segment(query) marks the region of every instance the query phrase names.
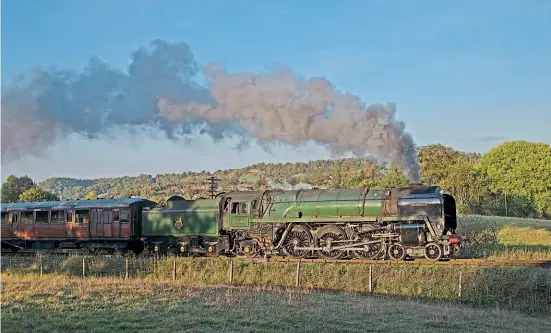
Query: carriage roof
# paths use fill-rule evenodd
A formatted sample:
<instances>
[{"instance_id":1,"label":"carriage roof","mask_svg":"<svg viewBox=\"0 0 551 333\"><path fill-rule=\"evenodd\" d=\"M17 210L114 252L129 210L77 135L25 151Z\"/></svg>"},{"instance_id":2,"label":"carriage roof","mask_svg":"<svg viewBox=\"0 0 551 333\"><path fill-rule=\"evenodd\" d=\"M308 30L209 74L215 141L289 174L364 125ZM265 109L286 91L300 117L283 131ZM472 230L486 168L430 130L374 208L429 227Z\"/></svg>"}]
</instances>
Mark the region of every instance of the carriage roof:
<instances>
[{"instance_id":1,"label":"carriage roof","mask_svg":"<svg viewBox=\"0 0 551 333\"><path fill-rule=\"evenodd\" d=\"M58 210L67 209L79 209L102 208L123 208L128 207L136 203L145 202L143 203L154 204L154 202L143 198L116 198L112 199L77 200L54 201L34 202L3 203L0 204L1 211L16 211L40 209L53 209L51 210L60 209Z\"/></svg>"}]
</instances>

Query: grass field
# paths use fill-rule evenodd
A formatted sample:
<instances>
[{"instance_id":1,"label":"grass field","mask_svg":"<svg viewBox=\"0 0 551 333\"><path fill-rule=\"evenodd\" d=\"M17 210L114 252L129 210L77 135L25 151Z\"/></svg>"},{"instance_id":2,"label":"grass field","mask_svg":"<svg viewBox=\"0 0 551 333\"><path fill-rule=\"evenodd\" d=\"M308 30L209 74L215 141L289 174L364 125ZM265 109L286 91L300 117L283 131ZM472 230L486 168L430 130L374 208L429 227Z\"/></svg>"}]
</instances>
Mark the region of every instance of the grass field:
<instances>
[{"instance_id":1,"label":"grass field","mask_svg":"<svg viewBox=\"0 0 551 333\"><path fill-rule=\"evenodd\" d=\"M139 279L126 281L112 278L93 278L83 279L53 276L38 279L30 277L3 275L2 320L2 332L156 332L310 332L431 332L454 331L489 332L548 332L551 322L550 317L527 317L518 313L500 310L474 309L462 305L382 296L364 296L352 294L304 291L299 291L287 288L209 287L194 287L178 282L144 281Z\"/></svg>"},{"instance_id":2,"label":"grass field","mask_svg":"<svg viewBox=\"0 0 551 333\"><path fill-rule=\"evenodd\" d=\"M479 258L502 259L547 260L551 260L551 220L522 219L524 218L505 217L471 216L459 216L458 223L458 232L469 237L468 249L465 251L464 256Z\"/></svg>"},{"instance_id":3,"label":"grass field","mask_svg":"<svg viewBox=\"0 0 551 333\"><path fill-rule=\"evenodd\" d=\"M549 268L527 267L506 267L488 266L484 267L456 265L425 265L419 264L397 265L381 264L373 265L337 263L301 263L299 270L295 263L274 262L256 263L234 259L231 284L243 286L266 288L293 288L297 286L297 270L299 276L298 287L305 290L350 292L366 294L396 295L431 300L459 302L481 308L498 308L518 311L531 315L551 315L551 276ZM86 277L125 278L128 267L128 276L130 280L138 279L152 283L167 281L190 286L215 286L230 284L230 263L226 260L211 258L169 258L157 260L145 258L128 258L128 266L124 257L87 257L85 261L84 269ZM83 277L83 257L75 257L65 258L42 258L44 276L58 275L68 277ZM39 279L40 270L39 261L31 259L24 263L18 262L18 266L10 265L4 258L2 265L3 273ZM371 274L371 290L369 280ZM176 271L172 270L175 263Z\"/></svg>"}]
</instances>

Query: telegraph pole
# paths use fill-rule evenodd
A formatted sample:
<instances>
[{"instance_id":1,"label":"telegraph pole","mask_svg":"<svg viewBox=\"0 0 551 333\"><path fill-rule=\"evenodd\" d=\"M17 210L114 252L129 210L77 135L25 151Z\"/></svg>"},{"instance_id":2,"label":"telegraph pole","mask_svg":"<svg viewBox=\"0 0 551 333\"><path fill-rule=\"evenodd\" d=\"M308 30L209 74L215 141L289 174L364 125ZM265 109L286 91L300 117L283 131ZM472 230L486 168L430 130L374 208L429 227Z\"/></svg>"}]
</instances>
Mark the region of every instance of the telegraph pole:
<instances>
[{"instance_id":1,"label":"telegraph pole","mask_svg":"<svg viewBox=\"0 0 551 333\"><path fill-rule=\"evenodd\" d=\"M508 216L507 201L507 193L508 192L504 191L505 199L505 210L506 216Z\"/></svg>"},{"instance_id":2,"label":"telegraph pole","mask_svg":"<svg viewBox=\"0 0 551 333\"><path fill-rule=\"evenodd\" d=\"M216 192L218 188L218 184L215 182L222 180L217 178L216 178L213 176L210 177L206 179L210 182L209 189L209 191L212 199L214 199L216 195Z\"/></svg>"}]
</instances>

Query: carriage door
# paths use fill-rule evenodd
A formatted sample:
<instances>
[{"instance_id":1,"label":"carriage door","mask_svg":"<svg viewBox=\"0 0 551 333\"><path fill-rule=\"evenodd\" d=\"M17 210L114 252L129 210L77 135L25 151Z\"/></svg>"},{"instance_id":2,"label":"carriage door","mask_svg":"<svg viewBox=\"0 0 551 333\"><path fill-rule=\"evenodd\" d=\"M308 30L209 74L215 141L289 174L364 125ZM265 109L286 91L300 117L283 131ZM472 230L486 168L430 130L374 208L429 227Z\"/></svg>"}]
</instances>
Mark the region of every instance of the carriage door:
<instances>
[{"instance_id":1,"label":"carriage door","mask_svg":"<svg viewBox=\"0 0 551 333\"><path fill-rule=\"evenodd\" d=\"M1 237L3 238L7 238L12 237L13 234L12 229L11 214L12 213L6 212L2 212L1 215L1 225L2 223L1 232Z\"/></svg>"},{"instance_id":2,"label":"carriage door","mask_svg":"<svg viewBox=\"0 0 551 333\"><path fill-rule=\"evenodd\" d=\"M90 236L92 237L96 237L103 236L103 226L102 228L100 217L101 213L101 209L93 209L91 210L90 211Z\"/></svg>"},{"instance_id":3,"label":"carriage door","mask_svg":"<svg viewBox=\"0 0 551 333\"><path fill-rule=\"evenodd\" d=\"M110 220L112 221L112 225L113 237L120 237L121 233L121 228L119 216L120 216L120 209L113 209L113 211L111 213Z\"/></svg>"},{"instance_id":4,"label":"carriage door","mask_svg":"<svg viewBox=\"0 0 551 333\"><path fill-rule=\"evenodd\" d=\"M73 231L74 222L73 221L73 212L72 210L68 210L66 211L65 212L65 219L67 231L67 236L70 238L72 238L74 234Z\"/></svg>"},{"instance_id":5,"label":"carriage door","mask_svg":"<svg viewBox=\"0 0 551 333\"><path fill-rule=\"evenodd\" d=\"M110 210L102 210L101 213L98 209L98 217L102 225L103 232L103 236L106 237L113 237L113 229L112 218L113 212Z\"/></svg>"},{"instance_id":6,"label":"carriage door","mask_svg":"<svg viewBox=\"0 0 551 333\"><path fill-rule=\"evenodd\" d=\"M10 212L10 216L9 233L10 237L13 237L14 235L14 231L13 229L19 225L19 221L18 216L19 218L19 213L17 212Z\"/></svg>"}]
</instances>

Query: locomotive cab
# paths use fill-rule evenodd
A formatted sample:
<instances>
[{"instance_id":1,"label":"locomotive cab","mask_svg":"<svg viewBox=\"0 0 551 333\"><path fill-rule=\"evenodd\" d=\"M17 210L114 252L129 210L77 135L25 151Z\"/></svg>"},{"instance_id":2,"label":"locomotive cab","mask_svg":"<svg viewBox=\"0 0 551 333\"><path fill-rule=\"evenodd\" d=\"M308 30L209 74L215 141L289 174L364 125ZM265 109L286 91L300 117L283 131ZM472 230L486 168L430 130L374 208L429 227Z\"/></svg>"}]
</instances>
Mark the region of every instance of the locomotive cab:
<instances>
[{"instance_id":1,"label":"locomotive cab","mask_svg":"<svg viewBox=\"0 0 551 333\"><path fill-rule=\"evenodd\" d=\"M457 226L456 203L454 197L448 194L443 194L443 206L444 226L444 234L450 233L455 234Z\"/></svg>"}]
</instances>

